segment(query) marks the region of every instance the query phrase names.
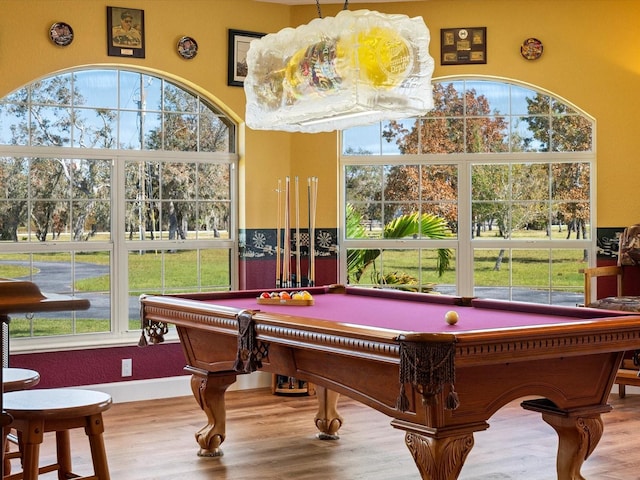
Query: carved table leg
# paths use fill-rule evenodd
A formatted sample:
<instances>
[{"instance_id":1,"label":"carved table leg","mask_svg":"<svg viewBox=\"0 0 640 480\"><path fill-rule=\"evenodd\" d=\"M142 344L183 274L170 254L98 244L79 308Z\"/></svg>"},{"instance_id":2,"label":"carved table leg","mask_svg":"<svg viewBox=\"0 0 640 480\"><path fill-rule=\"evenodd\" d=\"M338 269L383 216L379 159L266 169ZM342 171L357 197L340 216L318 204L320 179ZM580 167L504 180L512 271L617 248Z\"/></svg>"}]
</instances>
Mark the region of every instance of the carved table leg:
<instances>
[{"instance_id":1,"label":"carved table leg","mask_svg":"<svg viewBox=\"0 0 640 480\"><path fill-rule=\"evenodd\" d=\"M600 415L587 416L567 417L543 413L542 417L544 421L551 425L558 434L559 440L557 459L557 472L559 480L585 480L580 471L582 465L596 447L603 433L603 422Z\"/></svg>"},{"instance_id":2,"label":"carved table leg","mask_svg":"<svg viewBox=\"0 0 640 480\"><path fill-rule=\"evenodd\" d=\"M405 431L405 442L412 455L423 480L457 480L466 459L474 444L474 432L487 429L489 424L482 422L446 428L431 428L397 419L391 421L391 426Z\"/></svg>"},{"instance_id":3,"label":"carved table leg","mask_svg":"<svg viewBox=\"0 0 640 480\"><path fill-rule=\"evenodd\" d=\"M540 412L544 421L554 428L558 435L559 439L557 459L557 470L558 480L585 480L580 471L582 465L596 447L603 433L603 422L600 415L611 410L611 405L598 405L567 410L562 410L546 399L523 401L522 406L526 409Z\"/></svg>"},{"instance_id":4,"label":"carved table leg","mask_svg":"<svg viewBox=\"0 0 640 480\"><path fill-rule=\"evenodd\" d=\"M315 417L315 424L319 431L318 438L325 440L334 440L339 438L338 431L342 425L343 419L337 411L337 402L340 394L320 386L316 385L316 394L318 401L318 411Z\"/></svg>"},{"instance_id":5,"label":"carved table leg","mask_svg":"<svg viewBox=\"0 0 640 480\"><path fill-rule=\"evenodd\" d=\"M196 432L195 437L200 447L198 456L214 457L224 455L220 447L225 439L226 420L225 393L228 387L236 381L236 374L229 374L219 375L191 370L192 375L191 386L193 393L198 403L207 416L208 424Z\"/></svg>"},{"instance_id":6,"label":"carved table leg","mask_svg":"<svg viewBox=\"0 0 640 480\"><path fill-rule=\"evenodd\" d=\"M473 433L441 438L433 438L413 432L407 432L405 436L405 442L413 457L423 480L454 480L458 478L467 456L474 444Z\"/></svg>"}]
</instances>

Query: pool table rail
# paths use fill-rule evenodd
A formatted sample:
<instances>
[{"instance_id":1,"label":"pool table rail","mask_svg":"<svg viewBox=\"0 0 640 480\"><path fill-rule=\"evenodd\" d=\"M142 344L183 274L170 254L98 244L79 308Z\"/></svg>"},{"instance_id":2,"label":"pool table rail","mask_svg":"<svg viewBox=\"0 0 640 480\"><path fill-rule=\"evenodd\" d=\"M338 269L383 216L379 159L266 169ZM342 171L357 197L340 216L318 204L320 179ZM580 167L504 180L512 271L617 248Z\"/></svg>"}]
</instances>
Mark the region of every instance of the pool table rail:
<instances>
[{"instance_id":1,"label":"pool table rail","mask_svg":"<svg viewBox=\"0 0 640 480\"><path fill-rule=\"evenodd\" d=\"M640 347L640 316L620 318L616 317L596 322L587 321L571 324L547 325L543 328L535 327L528 327L506 330L466 332L456 336L456 364L461 366L468 363L477 365L497 363L506 361L514 362L557 357L559 351L566 357L591 353L616 352L622 350L632 350Z\"/></svg>"}]
</instances>

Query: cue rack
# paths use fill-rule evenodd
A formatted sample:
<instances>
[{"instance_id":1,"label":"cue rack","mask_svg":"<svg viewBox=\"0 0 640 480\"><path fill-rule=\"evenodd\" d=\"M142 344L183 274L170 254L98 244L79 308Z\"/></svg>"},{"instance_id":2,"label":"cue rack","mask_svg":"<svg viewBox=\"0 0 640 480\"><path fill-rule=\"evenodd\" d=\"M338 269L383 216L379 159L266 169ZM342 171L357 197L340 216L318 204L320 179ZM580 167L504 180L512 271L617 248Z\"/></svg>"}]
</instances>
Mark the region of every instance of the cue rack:
<instances>
[{"instance_id":1,"label":"cue rack","mask_svg":"<svg viewBox=\"0 0 640 480\"><path fill-rule=\"evenodd\" d=\"M315 234L318 188L318 177L307 177L307 199L306 203L307 217L308 242L306 276L302 270L301 259L302 255L301 246L301 204L299 179L296 175L292 181L288 175L284 180L284 190L282 180L278 178L277 195L276 234L276 259L275 288L303 288L315 285ZM292 195L292 184L293 182L293 200Z\"/></svg>"},{"instance_id":2,"label":"cue rack","mask_svg":"<svg viewBox=\"0 0 640 480\"><path fill-rule=\"evenodd\" d=\"M275 289L290 288L303 288L315 285L315 234L318 188L318 177L307 177L307 192L306 205L308 241L306 276L303 275L301 260L301 213L302 207L300 195L300 184L298 176L293 177L293 201L291 189L291 179L288 175L284 180L284 190L282 180L278 179L277 187L276 240L276 260ZM272 379L272 393L279 395L312 395L316 392L314 386L307 381L283 375L273 374ZM295 225L295 229L292 225L292 202Z\"/></svg>"}]
</instances>

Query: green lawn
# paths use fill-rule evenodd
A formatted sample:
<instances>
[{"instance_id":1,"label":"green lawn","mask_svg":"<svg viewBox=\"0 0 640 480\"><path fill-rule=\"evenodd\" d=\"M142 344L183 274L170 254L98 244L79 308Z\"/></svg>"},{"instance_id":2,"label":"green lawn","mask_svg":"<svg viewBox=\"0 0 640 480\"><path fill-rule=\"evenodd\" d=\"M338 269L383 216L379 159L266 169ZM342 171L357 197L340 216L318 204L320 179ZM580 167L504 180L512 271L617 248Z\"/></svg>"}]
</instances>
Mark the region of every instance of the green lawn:
<instances>
[{"instance_id":1,"label":"green lawn","mask_svg":"<svg viewBox=\"0 0 640 480\"><path fill-rule=\"evenodd\" d=\"M529 288L553 289L579 293L583 287L583 277L578 271L585 266L583 249L556 249L551 252L553 260L549 260L549 251L532 249L512 251L512 257L506 252L499 271L495 269L499 249L477 249L474 253L474 283L479 286L498 287L511 285ZM229 252L225 250L200 251L190 250L173 253L135 252L129 253L129 288L133 295L140 293L160 293L160 285L175 291L194 291L199 276L201 285L215 289L227 285L229 276ZM399 272L420 279L423 285L434 284L455 285L455 257L452 261L452 268L439 278L435 272L436 250L384 250L382 257L384 272ZM82 312L77 312L75 326L67 315L56 319L36 317L33 321L21 316L12 317L11 337L62 335L82 333L107 332L111 329L108 319L92 319L82 318ZM108 293L110 288L109 274L77 281L76 288L81 292ZM105 265L109 265L109 253L76 253L75 261ZM0 264L0 278L13 278L27 276L31 270L27 267ZM70 254L34 254L33 259L38 261L69 262ZM0 260L26 260L27 256L18 254L12 255L2 254ZM365 272L361 284L370 284L370 272ZM130 320L130 329L138 328L138 319L134 318ZM199 269L196 255L201 255Z\"/></svg>"},{"instance_id":2,"label":"green lawn","mask_svg":"<svg viewBox=\"0 0 640 480\"><path fill-rule=\"evenodd\" d=\"M552 250L550 259L548 250L513 250L509 259L509 251L505 252L499 270L495 270L499 253L498 249L475 249L474 254L474 284L480 286L508 286L510 278L512 286L520 286L548 288L550 284L555 289L573 291L582 290L584 278L578 271L585 266L583 249L558 249ZM384 272L394 272L403 273L415 278L421 278L423 284L429 283L451 285L455 285L455 258L451 267L442 277L438 277L435 270L436 250L403 250L384 250L381 261ZM369 267L362 276L361 284L370 284L373 267ZM380 269L380 261L375 268Z\"/></svg>"}]
</instances>

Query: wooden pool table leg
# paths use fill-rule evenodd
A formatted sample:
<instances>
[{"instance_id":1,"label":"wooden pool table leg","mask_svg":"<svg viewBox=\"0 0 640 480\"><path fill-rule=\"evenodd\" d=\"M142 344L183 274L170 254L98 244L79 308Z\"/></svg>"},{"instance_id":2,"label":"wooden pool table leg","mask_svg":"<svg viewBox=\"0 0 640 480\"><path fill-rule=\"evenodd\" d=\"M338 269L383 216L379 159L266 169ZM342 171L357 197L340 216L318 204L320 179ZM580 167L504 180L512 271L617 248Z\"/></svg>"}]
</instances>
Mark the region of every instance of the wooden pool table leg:
<instances>
[{"instance_id":1,"label":"wooden pool table leg","mask_svg":"<svg viewBox=\"0 0 640 480\"><path fill-rule=\"evenodd\" d=\"M601 413L605 413L611 410L611 405L599 405L571 410L563 410L558 408L546 399L523 401L523 407L527 409L541 412L543 420L555 429L559 438L557 458L557 470L558 480L585 480L580 471L582 465L594 450L603 435L603 422L601 418Z\"/></svg>"},{"instance_id":2,"label":"wooden pool table leg","mask_svg":"<svg viewBox=\"0 0 640 480\"><path fill-rule=\"evenodd\" d=\"M557 460L557 466L558 480L585 480L580 471L583 464L598 443L603 433L603 424L601 416L565 418L553 415L543 414L542 418L555 429L559 437Z\"/></svg>"},{"instance_id":3,"label":"wooden pool table leg","mask_svg":"<svg viewBox=\"0 0 640 480\"><path fill-rule=\"evenodd\" d=\"M405 431L405 442L412 455L423 480L457 480L466 459L474 444L473 432L488 428L488 424L484 423L455 427L454 431L445 433L444 429L429 429L425 427L400 420L394 419L391 423L394 427Z\"/></svg>"},{"instance_id":4,"label":"wooden pool table leg","mask_svg":"<svg viewBox=\"0 0 640 480\"><path fill-rule=\"evenodd\" d=\"M340 394L317 385L315 386L318 402L318 411L315 417L315 424L319 431L318 438L325 440L334 440L339 438L338 432L343 423L343 419L337 411L337 402Z\"/></svg>"},{"instance_id":5,"label":"wooden pool table leg","mask_svg":"<svg viewBox=\"0 0 640 480\"><path fill-rule=\"evenodd\" d=\"M191 384L192 391L198 403L207 416L208 424L196 432L195 437L200 447L197 456L216 457L224 455L220 445L224 442L226 433L226 411L224 395L228 387L236 381L236 373L220 374L215 374L192 368L187 369L192 373Z\"/></svg>"}]
</instances>

